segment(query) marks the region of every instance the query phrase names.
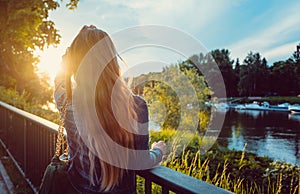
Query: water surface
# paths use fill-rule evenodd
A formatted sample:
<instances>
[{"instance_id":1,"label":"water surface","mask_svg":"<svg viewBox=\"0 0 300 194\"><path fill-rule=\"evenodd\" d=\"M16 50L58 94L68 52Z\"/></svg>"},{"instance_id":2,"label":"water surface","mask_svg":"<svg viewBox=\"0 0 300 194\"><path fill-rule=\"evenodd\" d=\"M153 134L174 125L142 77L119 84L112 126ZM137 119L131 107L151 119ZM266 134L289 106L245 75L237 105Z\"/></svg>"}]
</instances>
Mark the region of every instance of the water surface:
<instances>
[{"instance_id":1,"label":"water surface","mask_svg":"<svg viewBox=\"0 0 300 194\"><path fill-rule=\"evenodd\" d=\"M239 111L231 110L227 112L218 114L226 114L224 125L217 141L222 145L227 147L230 149L242 150L245 144L247 144L246 149L247 151L255 153L261 156L267 156L273 159L288 162L294 164L300 165L300 115L291 114L286 112L265 111L243 110Z\"/></svg>"}]
</instances>

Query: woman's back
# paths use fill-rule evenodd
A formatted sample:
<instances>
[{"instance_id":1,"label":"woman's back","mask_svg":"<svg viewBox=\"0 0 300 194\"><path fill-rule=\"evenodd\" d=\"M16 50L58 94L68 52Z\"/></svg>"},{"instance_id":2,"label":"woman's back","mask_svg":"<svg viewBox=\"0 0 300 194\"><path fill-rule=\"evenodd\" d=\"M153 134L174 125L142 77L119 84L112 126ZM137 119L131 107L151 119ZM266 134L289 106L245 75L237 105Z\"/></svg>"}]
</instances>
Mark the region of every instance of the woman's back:
<instances>
[{"instance_id":1,"label":"woman's back","mask_svg":"<svg viewBox=\"0 0 300 194\"><path fill-rule=\"evenodd\" d=\"M56 88L55 93L55 99L60 113L64 119L64 126L67 132L67 138L69 146L69 168L68 173L70 181L76 189L82 193L92 193L104 191L107 193L135 193L135 174L133 170L151 168L155 166L160 162L165 151L165 144L162 142L152 145L152 149L149 151L148 116L148 111L146 103L142 98L133 95L131 91L123 81L120 81L121 74L116 58L117 54L111 40L106 33L93 27L92 28L84 27L73 41L69 49L63 57L63 66L64 70L56 77L55 84ZM71 76L75 76L75 81L77 85L73 91L71 84ZM69 103L65 111L61 109L67 101ZM97 68L102 70L97 75ZM139 161L143 164L139 166ZM138 150L144 150L139 153Z\"/></svg>"}]
</instances>

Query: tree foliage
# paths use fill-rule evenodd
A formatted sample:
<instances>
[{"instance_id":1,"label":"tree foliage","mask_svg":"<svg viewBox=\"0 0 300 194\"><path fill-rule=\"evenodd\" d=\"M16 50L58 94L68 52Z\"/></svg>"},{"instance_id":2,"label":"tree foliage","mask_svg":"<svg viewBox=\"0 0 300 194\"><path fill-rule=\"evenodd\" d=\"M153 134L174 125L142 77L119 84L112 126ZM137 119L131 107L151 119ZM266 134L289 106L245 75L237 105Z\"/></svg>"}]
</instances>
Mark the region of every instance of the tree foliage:
<instances>
[{"instance_id":1,"label":"tree foliage","mask_svg":"<svg viewBox=\"0 0 300 194\"><path fill-rule=\"evenodd\" d=\"M293 94L293 95L297 94L298 91L299 93L299 75L300 75L298 71L299 71L298 65L291 59L287 59L289 60L275 62L271 69L272 74L271 75L271 82L275 84L271 84L271 90L273 94L280 94L286 96Z\"/></svg>"},{"instance_id":2,"label":"tree foliage","mask_svg":"<svg viewBox=\"0 0 300 194\"><path fill-rule=\"evenodd\" d=\"M225 86L226 84L226 94L229 96L237 96L237 75L234 71L233 66L234 60L231 59L229 50L225 49L220 50L219 49L211 51L211 55L212 55L220 70L222 74L224 81Z\"/></svg>"},{"instance_id":3,"label":"tree foliage","mask_svg":"<svg viewBox=\"0 0 300 194\"><path fill-rule=\"evenodd\" d=\"M260 54L256 53L250 52L246 57L244 61L244 65L240 72L240 75L239 88L238 88L240 95L259 96L263 96L267 94L269 89L268 82L270 74L268 69L267 66L267 62L265 58L262 58Z\"/></svg>"},{"instance_id":4,"label":"tree foliage","mask_svg":"<svg viewBox=\"0 0 300 194\"><path fill-rule=\"evenodd\" d=\"M204 77L207 84L213 92L214 96L219 97L223 97L223 87L224 77L221 71L220 72L220 67L216 65L215 61L211 53L207 53L207 54L200 53L199 55L193 55L185 61L179 65L181 70L188 69L186 70L192 69L192 68L196 70L198 74L199 75ZM220 62L222 60L221 58L224 56L220 56Z\"/></svg>"},{"instance_id":5,"label":"tree foliage","mask_svg":"<svg viewBox=\"0 0 300 194\"><path fill-rule=\"evenodd\" d=\"M196 113L199 117L198 129L205 129L209 121L209 112L204 107L205 102L210 101L213 94L220 83L212 81L221 74L216 73L220 71L226 87L227 97L238 96L257 96L280 95L291 95L300 94L300 44L297 50L292 57L285 61L279 61L270 66L267 65L267 60L258 53L249 52L241 65L238 58L235 63L230 57L230 52L226 49L218 50L214 50L207 54L200 53L199 55L194 55L185 61L164 68L162 73L152 73L140 76L136 79L144 80L142 84L135 86L135 92L143 95L146 100L149 107L150 116L154 122L159 123L163 129L174 129L178 128L180 121L187 129L192 128L191 122L193 123L192 117L182 114L184 107L189 106L193 107L195 105L186 103L190 100L190 89L183 77L186 77L192 85L197 97L197 101L201 111ZM216 63L218 68L213 67L212 63ZM182 78L179 72L185 74Z\"/></svg>"},{"instance_id":6,"label":"tree foliage","mask_svg":"<svg viewBox=\"0 0 300 194\"><path fill-rule=\"evenodd\" d=\"M208 97L212 94L211 90L206 85L204 77L198 75L197 71L193 68L180 71L179 65L171 65L163 69L162 73L156 74L150 74L148 80L152 80L148 84L144 86L143 95L149 107L150 118L156 123L160 125L162 129L177 129L180 125L185 127L181 130L187 130L191 131L196 129L200 130L206 128L208 123L208 116L205 108L204 103L208 101Z\"/></svg>"},{"instance_id":7,"label":"tree foliage","mask_svg":"<svg viewBox=\"0 0 300 194\"><path fill-rule=\"evenodd\" d=\"M53 21L49 20L49 12L59 8L59 2L52 0L29 0L25 1L13 0L0 0L0 71L1 73L0 84L6 87L15 89L20 93L26 93L27 98L33 102L44 103L52 98L52 92L45 76L39 77L36 72L38 59L34 55L34 50L39 49L43 50L46 47L50 45L56 45L59 43L60 37ZM73 9L77 6L78 0L69 0L68 6Z\"/></svg>"},{"instance_id":8,"label":"tree foliage","mask_svg":"<svg viewBox=\"0 0 300 194\"><path fill-rule=\"evenodd\" d=\"M210 85L212 91L216 93L215 88L218 88L218 82L210 81L216 79L217 71L221 71L222 76L225 84L227 97L244 96L258 96L281 95L287 96L300 94L300 43L295 51L290 58L284 61L278 61L271 65L267 63L266 58L262 57L260 53L249 52L241 64L239 59L237 59L234 65L234 61L230 56L230 52L226 49L221 49L214 50L205 55L202 53L192 56L187 60L180 64L180 69L187 69L196 68L199 75L206 75L206 80ZM211 63L217 63L219 69L212 68Z\"/></svg>"}]
</instances>

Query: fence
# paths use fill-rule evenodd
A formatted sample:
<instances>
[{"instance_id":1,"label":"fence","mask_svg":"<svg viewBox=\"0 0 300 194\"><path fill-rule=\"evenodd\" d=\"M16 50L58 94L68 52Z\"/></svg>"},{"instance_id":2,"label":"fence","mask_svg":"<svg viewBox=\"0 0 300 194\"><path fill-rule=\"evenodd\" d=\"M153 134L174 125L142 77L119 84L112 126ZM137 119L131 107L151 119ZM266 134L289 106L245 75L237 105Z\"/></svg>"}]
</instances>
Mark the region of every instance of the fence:
<instances>
[{"instance_id":1,"label":"fence","mask_svg":"<svg viewBox=\"0 0 300 194\"><path fill-rule=\"evenodd\" d=\"M34 115L11 106L0 101L0 138L1 142L5 147L20 171L32 187L35 193L41 181L42 176L46 167L54 154L57 131L58 125ZM145 179L145 194L151 194L152 183L160 185L162 189L162 194L169 193L170 190L176 193L231 193L227 191L215 186L170 169L162 166L153 169L137 172L137 174Z\"/></svg>"}]
</instances>

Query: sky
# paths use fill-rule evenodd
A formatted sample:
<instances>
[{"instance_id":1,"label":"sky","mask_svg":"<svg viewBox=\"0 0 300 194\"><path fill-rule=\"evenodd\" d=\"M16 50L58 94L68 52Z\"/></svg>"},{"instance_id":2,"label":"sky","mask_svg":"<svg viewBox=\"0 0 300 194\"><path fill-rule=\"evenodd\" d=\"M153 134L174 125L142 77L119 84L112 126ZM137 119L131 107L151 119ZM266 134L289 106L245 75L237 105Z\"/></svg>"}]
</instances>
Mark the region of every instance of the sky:
<instances>
[{"instance_id":1,"label":"sky","mask_svg":"<svg viewBox=\"0 0 300 194\"><path fill-rule=\"evenodd\" d=\"M163 42L166 38L177 42L178 47L182 42L178 40L187 36L196 41L209 51L216 49L228 49L231 53L231 58L235 60L239 57L240 63L244 59L249 52L258 52L267 59L269 65L276 61L288 59L292 55L300 41L300 0L175 0L145 0L141 1L137 0L80 0L77 10L71 11L64 7L65 0L58 9L50 13L50 19L55 22L55 25L61 36L61 43L56 47L51 46L43 51L36 52L40 57L39 71L48 73L52 80L60 65L61 56L77 34L83 25L88 25L92 24L110 34L118 50L119 43L127 39L127 42L137 42L141 41L142 47L129 48L120 54L129 66L136 74L157 71L161 68L162 64L169 64L184 60L190 55L201 53L192 48L189 53L181 54L172 48L150 46L141 40L143 36L135 38L127 36L129 30L138 26L153 25L158 27L157 33L148 33L148 36L162 36L155 40ZM171 29L167 35L160 32L163 27ZM158 61L157 66L147 63L147 61ZM174 34L180 34L178 37Z\"/></svg>"}]
</instances>

